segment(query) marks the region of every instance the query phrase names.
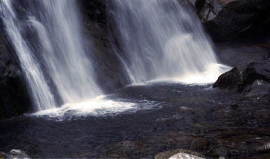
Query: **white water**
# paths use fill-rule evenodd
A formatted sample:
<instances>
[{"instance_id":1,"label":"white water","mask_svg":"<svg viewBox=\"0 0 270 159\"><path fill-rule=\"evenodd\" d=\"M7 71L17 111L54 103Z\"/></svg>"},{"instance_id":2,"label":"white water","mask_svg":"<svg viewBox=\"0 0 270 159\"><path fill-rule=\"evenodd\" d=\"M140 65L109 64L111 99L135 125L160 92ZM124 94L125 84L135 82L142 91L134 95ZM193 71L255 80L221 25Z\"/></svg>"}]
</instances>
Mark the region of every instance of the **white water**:
<instances>
[{"instance_id":1,"label":"white water","mask_svg":"<svg viewBox=\"0 0 270 159\"><path fill-rule=\"evenodd\" d=\"M206 159L204 158L193 155L185 153L179 153L177 154L176 154L170 157L169 159Z\"/></svg>"},{"instance_id":2,"label":"white water","mask_svg":"<svg viewBox=\"0 0 270 159\"><path fill-rule=\"evenodd\" d=\"M40 41L42 54L48 69L50 75L56 86L60 96L64 102L64 103L77 102L98 96L103 93L102 92L96 83L94 70L89 57L87 56L83 45L86 40L81 32L81 28L80 17L77 10L76 1L72 0L41 0L43 12L40 12L39 18L30 18L30 21L37 32ZM90 54L93 50L88 50ZM90 46L90 43L86 44Z\"/></svg>"},{"instance_id":3,"label":"white water","mask_svg":"<svg viewBox=\"0 0 270 159\"><path fill-rule=\"evenodd\" d=\"M56 103L50 89L42 72L39 64L37 63L36 58L32 53L32 51L27 44L23 38L21 34L19 26L20 26L20 23L15 13L12 5L10 0L3 0L0 4L0 11L8 35L13 44L14 47L16 51L21 64L22 70L23 70L28 83L29 88L33 97L33 100L37 110L42 110L52 108L56 106Z\"/></svg>"},{"instance_id":4,"label":"white water","mask_svg":"<svg viewBox=\"0 0 270 159\"><path fill-rule=\"evenodd\" d=\"M67 103L76 103L94 98L103 93L102 92L95 82L94 70L89 57L86 54L86 50L83 46L84 42L90 45L81 32L80 17L77 10L76 1L72 0L41 0L34 3L30 2L28 8L26 8L26 18L22 19L17 18L16 11L13 9L15 5L19 5L20 3L10 0L1 0L0 4L2 17L10 40L15 48L21 64L22 68L26 75L27 81L33 95L33 100L36 106L36 110L45 110L57 107L54 99L57 95L65 105L70 105ZM52 80L55 91L52 93L44 75L44 71L46 71L47 78ZM37 38L33 40L24 37L22 32L30 32L35 34ZM43 61L41 65L46 67L41 69L40 61ZM88 49L87 51L90 53L93 51ZM30 26L30 29L26 27L22 26ZM40 55L36 57L35 55Z\"/></svg>"},{"instance_id":5,"label":"white water","mask_svg":"<svg viewBox=\"0 0 270 159\"><path fill-rule=\"evenodd\" d=\"M37 110L44 110L37 115L44 115L49 114L61 116L74 111L80 114L86 114L98 112L115 112L128 110L134 107L134 103L117 102L98 97L103 93L96 83L95 74L90 56L92 50L87 50L89 55L86 54L86 49L84 43L90 44L85 39L82 32L80 20L76 5L75 0L45 0L35 1L35 5L26 9L26 16L22 19L17 18L17 14L13 8L12 0L1 0L1 16L3 20L10 39L13 44L28 82ZM137 83L154 80L174 80L186 83L206 83L213 82L226 67L219 65L210 43L204 34L200 23L194 15L183 7L178 4L177 0L114 0L116 12L115 16L120 34L120 40L122 48L126 55L119 54L133 83ZM63 104L62 108L56 108L55 97L59 97ZM22 33L30 32L36 38L28 39ZM52 80L52 85L49 86L46 78ZM48 77L45 78L45 70Z\"/></svg>"},{"instance_id":6,"label":"white water","mask_svg":"<svg viewBox=\"0 0 270 159\"><path fill-rule=\"evenodd\" d=\"M59 120L72 119L72 117L83 117L91 115L92 116L112 115L115 114L122 112L129 111L135 111L138 109L136 104L134 103L123 101L117 101L105 98L107 97L105 96L98 96L98 97L74 103L70 103L66 104L59 108L50 109L38 112L33 114L34 116L41 117L48 117L50 118Z\"/></svg>"},{"instance_id":7,"label":"white water","mask_svg":"<svg viewBox=\"0 0 270 159\"><path fill-rule=\"evenodd\" d=\"M115 11L114 16L118 29L120 46L123 52L122 56L125 62L126 69L133 84L141 83L146 81L159 80L174 80L188 84L205 83L211 83L215 81L222 72L227 71L228 67L219 64L212 47L202 28L201 24L195 15L189 7L179 3L179 0L113 0L113 8Z\"/></svg>"}]
</instances>

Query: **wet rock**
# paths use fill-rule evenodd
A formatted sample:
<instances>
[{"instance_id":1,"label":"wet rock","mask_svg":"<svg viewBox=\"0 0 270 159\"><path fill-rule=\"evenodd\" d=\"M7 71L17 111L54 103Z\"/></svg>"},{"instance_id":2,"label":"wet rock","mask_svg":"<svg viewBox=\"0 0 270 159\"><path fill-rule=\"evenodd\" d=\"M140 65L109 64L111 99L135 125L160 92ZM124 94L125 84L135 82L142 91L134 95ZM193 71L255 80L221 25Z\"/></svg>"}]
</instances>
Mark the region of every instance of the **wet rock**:
<instances>
[{"instance_id":1,"label":"wet rock","mask_svg":"<svg viewBox=\"0 0 270 159\"><path fill-rule=\"evenodd\" d=\"M119 36L114 27L113 16L113 11L111 5L112 2L109 0L78 0L78 4L82 13L84 30L85 34L91 35L91 41L86 42L86 46L87 45L91 44L95 46L95 51L89 51L89 56L92 57L95 64L93 66L95 70L99 70L96 73L97 77L97 81L102 88L104 92L108 94L113 92L117 89L121 88L130 83L129 78L123 78L123 75L126 73L124 67L118 57L113 50L112 45L115 41L114 37ZM115 59L109 62L105 62L109 59Z\"/></svg>"},{"instance_id":2,"label":"wet rock","mask_svg":"<svg viewBox=\"0 0 270 159\"><path fill-rule=\"evenodd\" d=\"M209 21L205 23L206 30L210 33L211 37L216 41L226 41L235 39L241 37L247 37L254 38L255 35L260 35L265 36L265 33L269 33L270 20L269 16L270 10L269 11L270 4L270 0L248 0L250 1L242 0L237 1L233 1L227 4L218 14L214 19Z\"/></svg>"},{"instance_id":3,"label":"wet rock","mask_svg":"<svg viewBox=\"0 0 270 159\"><path fill-rule=\"evenodd\" d=\"M12 149L9 153L0 152L0 159L30 159L30 158L24 151L16 149Z\"/></svg>"},{"instance_id":4,"label":"wet rock","mask_svg":"<svg viewBox=\"0 0 270 159\"><path fill-rule=\"evenodd\" d=\"M213 87L216 88L227 89L231 90L234 89L238 89L238 87L242 82L241 74L239 70L236 68L234 68L228 72L225 73L221 75L218 79L214 84Z\"/></svg>"},{"instance_id":5,"label":"wet rock","mask_svg":"<svg viewBox=\"0 0 270 159\"><path fill-rule=\"evenodd\" d=\"M236 68L233 68L232 70L221 75L218 79L214 84L213 87L216 88L232 90L238 90L239 92L243 92L246 97L261 97L266 96L269 94L270 70L270 60L268 59L269 60L265 60L249 63L243 70L243 72L240 72L240 70Z\"/></svg>"},{"instance_id":6,"label":"wet rock","mask_svg":"<svg viewBox=\"0 0 270 159\"><path fill-rule=\"evenodd\" d=\"M250 63L244 71L243 74L243 79L244 85L248 85L252 84L255 80L263 80L269 82L270 82L270 60L268 59L269 60L264 60L256 62Z\"/></svg>"},{"instance_id":7,"label":"wet rock","mask_svg":"<svg viewBox=\"0 0 270 159\"><path fill-rule=\"evenodd\" d=\"M15 116L20 115L28 111L29 111L31 104L29 96L22 71L21 70L15 53L11 46L9 44L7 39L3 33L1 36L0 34L0 119L7 118ZM1 32L1 27L0 30Z\"/></svg>"},{"instance_id":8,"label":"wet rock","mask_svg":"<svg viewBox=\"0 0 270 159\"><path fill-rule=\"evenodd\" d=\"M204 22L205 22L214 18L222 8L221 3L220 5L219 1L215 0L196 0L194 4L196 9L196 11L200 19Z\"/></svg>"},{"instance_id":9,"label":"wet rock","mask_svg":"<svg viewBox=\"0 0 270 159\"><path fill-rule=\"evenodd\" d=\"M268 97L270 93L270 83L268 83L264 81L260 80L257 80L253 82L253 84L244 89L243 94L244 92L245 97L254 98L258 98L256 99L261 98Z\"/></svg>"},{"instance_id":10,"label":"wet rock","mask_svg":"<svg viewBox=\"0 0 270 159\"><path fill-rule=\"evenodd\" d=\"M30 158L24 151L16 149L13 149L13 151L12 149L8 155L7 159L19 159L17 158L22 159L30 159Z\"/></svg>"},{"instance_id":11,"label":"wet rock","mask_svg":"<svg viewBox=\"0 0 270 159\"><path fill-rule=\"evenodd\" d=\"M174 150L160 153L155 156L155 159L204 159L204 157L200 154L196 152L190 151L191 150L176 149L178 150Z\"/></svg>"}]
</instances>

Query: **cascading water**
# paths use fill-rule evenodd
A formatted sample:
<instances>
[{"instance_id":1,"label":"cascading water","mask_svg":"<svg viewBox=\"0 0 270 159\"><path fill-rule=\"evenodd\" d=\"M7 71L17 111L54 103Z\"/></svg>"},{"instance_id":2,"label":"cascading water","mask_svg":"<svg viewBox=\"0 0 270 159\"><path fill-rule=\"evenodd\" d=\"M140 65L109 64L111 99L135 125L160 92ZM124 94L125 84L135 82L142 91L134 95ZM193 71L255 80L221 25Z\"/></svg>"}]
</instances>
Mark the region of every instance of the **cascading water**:
<instances>
[{"instance_id":1,"label":"cascading water","mask_svg":"<svg viewBox=\"0 0 270 159\"><path fill-rule=\"evenodd\" d=\"M120 110L127 110L135 105L131 103L116 102L99 97L103 92L96 83L91 59L91 55L86 54L84 44L85 40L81 31L80 17L78 13L75 0L0 0L0 13L8 35L16 51L38 110L47 110L40 114L54 113L53 115L63 115L67 112L81 111L90 113L93 112L114 112ZM119 53L129 76L134 83L144 82L150 80L171 79L175 79L188 83L203 83L215 80L222 70L222 66L218 64L211 45L204 34L200 23L195 17L192 12L190 12L176 0L112 0L116 14L115 16L120 36L120 46L126 55ZM65 105L58 109L47 109L56 107L55 97L60 97L60 100ZM22 3L24 5L14 9L16 7Z\"/></svg>"},{"instance_id":2,"label":"cascading water","mask_svg":"<svg viewBox=\"0 0 270 159\"><path fill-rule=\"evenodd\" d=\"M151 80L175 80L186 83L205 83L214 82L217 78L228 67L219 65L211 44L204 33L201 25L191 8L186 5L184 6L185 1L171 0L113 0L112 4L114 12L114 16L118 31L119 37L120 48L124 53L123 57L127 71L133 83L139 83Z\"/></svg>"},{"instance_id":3,"label":"cascading water","mask_svg":"<svg viewBox=\"0 0 270 159\"><path fill-rule=\"evenodd\" d=\"M51 77L54 82L61 97L64 103L77 102L98 96L102 93L95 81L95 76L93 68L91 64L91 59L87 57L83 44L84 42L80 27L81 26L80 21L76 6L76 1L72 0L41 0L42 11L36 18L32 16L29 20L37 32L40 41L42 54Z\"/></svg>"},{"instance_id":4,"label":"cascading water","mask_svg":"<svg viewBox=\"0 0 270 159\"><path fill-rule=\"evenodd\" d=\"M56 103L54 100L55 95L52 94L42 71L46 71L56 88L57 91L63 103L79 102L100 95L102 92L97 85L94 78L93 69L91 62L85 53L85 49L83 46L83 40L80 27L80 20L76 8L75 0L63 0L29 1L29 7L25 11L25 17L22 19L17 18L16 12L13 6L16 2L12 0L1 0L1 10L2 18L11 42L13 43L30 87L33 94L34 100L38 110L43 110L55 107ZM30 40L23 36L21 32L36 32L37 37L36 40ZM41 69L40 61L43 61L44 69ZM39 55L43 59L38 59L35 55ZM29 27L21 27L23 26L31 26Z\"/></svg>"},{"instance_id":5,"label":"cascading water","mask_svg":"<svg viewBox=\"0 0 270 159\"><path fill-rule=\"evenodd\" d=\"M16 51L26 78L27 79L29 88L33 97L34 104L36 105L37 109L38 110L42 110L52 108L56 106L56 103L53 95L47 83L46 82L44 75L41 70L40 65L37 63L36 58L32 53L32 51L23 38L19 29L20 23L15 13L12 5L10 0L2 0L0 6L0 12L8 35L13 43L14 47Z\"/></svg>"},{"instance_id":6,"label":"cascading water","mask_svg":"<svg viewBox=\"0 0 270 159\"><path fill-rule=\"evenodd\" d=\"M19 0L0 0L0 11L2 20L5 24L5 28L19 58L23 71L24 71L38 111L37 115L63 116L67 113L73 112L76 115L91 114L101 114L126 110L134 106L130 103L117 102L106 99L102 96L102 91L96 83L94 71L91 61L91 55L88 56L85 51L93 52L89 47L85 49L84 44L86 40L83 36L80 21L80 17L76 5L76 0L27 0L23 1ZM57 105L54 99L58 96L63 103L63 107L56 108ZM14 9L15 3L16 6L21 5L19 10L23 7L23 11L18 13L18 10ZM46 79L44 74L49 75ZM20 14L20 18L16 17ZM50 80L50 82L45 81Z\"/></svg>"}]
</instances>

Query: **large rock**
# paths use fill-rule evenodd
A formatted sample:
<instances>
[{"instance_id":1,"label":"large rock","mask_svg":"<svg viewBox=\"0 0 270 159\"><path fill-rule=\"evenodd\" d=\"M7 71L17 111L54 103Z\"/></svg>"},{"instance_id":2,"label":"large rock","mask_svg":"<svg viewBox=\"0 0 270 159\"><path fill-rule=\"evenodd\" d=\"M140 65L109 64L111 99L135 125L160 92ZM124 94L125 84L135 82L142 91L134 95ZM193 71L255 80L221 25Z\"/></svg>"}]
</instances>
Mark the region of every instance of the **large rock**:
<instances>
[{"instance_id":1,"label":"large rock","mask_svg":"<svg viewBox=\"0 0 270 159\"><path fill-rule=\"evenodd\" d=\"M204 157L200 154L196 152L190 151L191 150L176 149L178 150L173 150L160 153L155 156L155 159L204 159Z\"/></svg>"},{"instance_id":2,"label":"large rock","mask_svg":"<svg viewBox=\"0 0 270 159\"><path fill-rule=\"evenodd\" d=\"M238 89L242 82L241 72L236 68L234 68L228 72L225 73L221 75L215 83L214 83L213 87L215 88L228 89L232 90L233 89Z\"/></svg>"},{"instance_id":3,"label":"large rock","mask_svg":"<svg viewBox=\"0 0 270 159\"><path fill-rule=\"evenodd\" d=\"M241 37L244 38L254 38L255 35L260 35L265 36L265 33L269 33L270 19L269 15L270 13L269 7L270 7L270 0L236 0L238 1L233 1L227 4L218 14L213 20L209 21L205 24L206 29L210 34L215 41L223 41L230 40Z\"/></svg>"},{"instance_id":4,"label":"large rock","mask_svg":"<svg viewBox=\"0 0 270 159\"><path fill-rule=\"evenodd\" d=\"M247 65L243 72L239 71L239 69L235 68L230 71L225 73L220 76L213 86L221 89L238 90L239 92L243 92L246 97L265 98L265 97L270 99L270 95L269 97L270 91L270 60L268 59L269 60L264 60L256 62L253 62Z\"/></svg>"}]
</instances>

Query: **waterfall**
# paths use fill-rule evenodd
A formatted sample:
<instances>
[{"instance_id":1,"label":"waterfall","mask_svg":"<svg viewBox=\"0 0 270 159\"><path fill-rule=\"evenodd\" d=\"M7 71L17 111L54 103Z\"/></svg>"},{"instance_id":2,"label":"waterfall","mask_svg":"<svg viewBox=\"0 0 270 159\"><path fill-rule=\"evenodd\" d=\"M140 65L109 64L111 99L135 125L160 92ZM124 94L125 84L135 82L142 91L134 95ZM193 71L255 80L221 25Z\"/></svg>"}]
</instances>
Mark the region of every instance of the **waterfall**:
<instances>
[{"instance_id":1,"label":"waterfall","mask_svg":"<svg viewBox=\"0 0 270 159\"><path fill-rule=\"evenodd\" d=\"M83 44L87 43L83 35L80 22L80 16L77 10L76 0L31 0L22 2L23 6L19 6L23 9L23 14L14 8L21 4L19 0L1 0L0 5L0 14L9 38L15 49L22 68L24 72L36 106L36 110L44 110L56 107L55 97L59 97L63 104L80 102L87 99L95 97L103 93L96 83L92 62L86 53L86 49L89 53L93 52L89 48L85 48ZM30 34L31 36L26 36L23 34ZM52 82L47 82L49 80Z\"/></svg>"},{"instance_id":2,"label":"waterfall","mask_svg":"<svg viewBox=\"0 0 270 159\"><path fill-rule=\"evenodd\" d=\"M32 53L32 51L25 41L22 36L19 28L20 24L20 22L15 13L12 5L10 0L2 0L1 4L0 5L0 12L8 35L13 44L18 56L18 58L20 61L21 66L27 80L30 91L33 97L33 100L37 110L42 110L52 108L56 106L56 103L53 95L47 83L43 73L40 67L41 67L37 62L36 58Z\"/></svg>"},{"instance_id":3,"label":"waterfall","mask_svg":"<svg viewBox=\"0 0 270 159\"><path fill-rule=\"evenodd\" d=\"M95 97L101 94L101 91L97 85L94 78L95 76L93 68L89 57L86 54L83 44L85 40L81 31L80 17L77 10L75 0L41 0L42 11L38 17L31 17L29 20L37 32L40 41L42 54L51 77L54 82L61 97L64 103L77 102Z\"/></svg>"},{"instance_id":4,"label":"waterfall","mask_svg":"<svg viewBox=\"0 0 270 159\"><path fill-rule=\"evenodd\" d=\"M121 55L125 62L126 69L133 83L139 83L151 80L175 80L186 83L205 83L214 82L226 67L219 64L210 42L204 32L200 22L193 12L191 7L187 5L185 1L171 0L113 0L112 3L114 20L117 27L117 39L120 44Z\"/></svg>"}]
</instances>

